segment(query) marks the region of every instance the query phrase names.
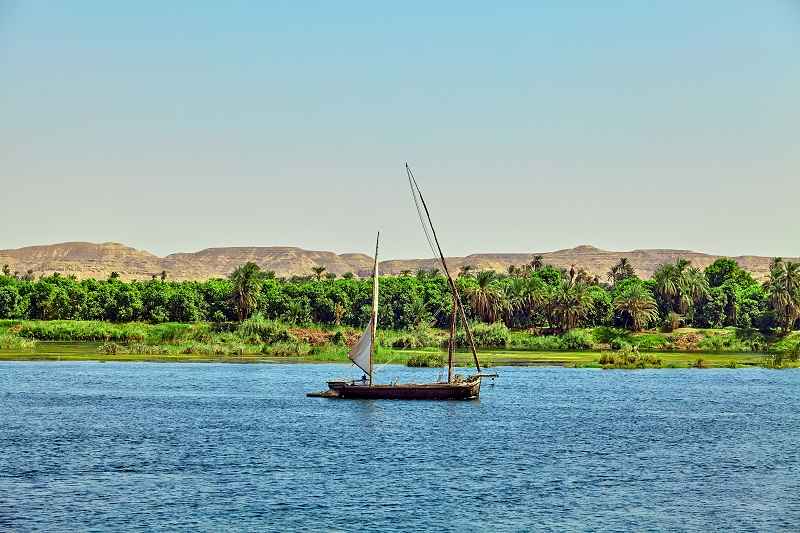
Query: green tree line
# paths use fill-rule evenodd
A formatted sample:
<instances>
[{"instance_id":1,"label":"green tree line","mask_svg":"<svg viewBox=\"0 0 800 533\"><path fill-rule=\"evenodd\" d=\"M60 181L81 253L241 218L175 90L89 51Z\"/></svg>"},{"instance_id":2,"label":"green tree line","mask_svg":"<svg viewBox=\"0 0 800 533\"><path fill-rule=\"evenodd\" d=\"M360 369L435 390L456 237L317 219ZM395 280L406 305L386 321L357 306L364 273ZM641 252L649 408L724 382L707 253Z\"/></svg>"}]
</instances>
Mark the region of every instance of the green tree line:
<instances>
[{"instance_id":1,"label":"green tree line","mask_svg":"<svg viewBox=\"0 0 800 533\"><path fill-rule=\"evenodd\" d=\"M461 267L456 283L470 320L491 324L500 322L512 329L538 328L564 332L579 327L620 325L635 331L657 326L667 331L683 326L714 328L733 326L785 333L797 328L800 311L800 264L773 259L767 280L760 283L731 259L719 259L702 271L683 260L661 265L649 280L641 280L625 257L608 272L605 280L590 276L582 269L557 269L536 259L529 264L509 267L508 272L478 271L468 266ZM56 274L35 280L29 275L12 275L6 266L0 276L0 318L38 320L101 320L113 322L142 322L242 321L255 314L292 324L346 325L357 328L365 327L370 313L371 281L354 279L352 274L338 278L317 266L311 275L277 279L272 271L264 272L251 262L235 270L229 278L195 282L167 282L164 275L145 282L122 283L113 273L107 280L81 280ZM422 326L448 327L453 305L445 278L435 268L380 278L379 329L405 330Z\"/></svg>"}]
</instances>

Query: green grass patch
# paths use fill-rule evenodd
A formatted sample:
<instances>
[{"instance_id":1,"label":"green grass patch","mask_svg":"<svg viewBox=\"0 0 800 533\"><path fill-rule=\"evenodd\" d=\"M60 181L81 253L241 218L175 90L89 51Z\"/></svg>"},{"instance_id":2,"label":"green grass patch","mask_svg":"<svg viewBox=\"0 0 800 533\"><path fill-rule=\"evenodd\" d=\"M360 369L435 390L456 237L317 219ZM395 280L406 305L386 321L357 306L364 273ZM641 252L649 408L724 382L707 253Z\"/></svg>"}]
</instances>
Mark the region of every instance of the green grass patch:
<instances>
[{"instance_id":1,"label":"green grass patch","mask_svg":"<svg viewBox=\"0 0 800 533\"><path fill-rule=\"evenodd\" d=\"M146 326L138 323L126 324L116 324L96 321L29 321L21 324L17 334L22 337L44 341L95 341L118 342L141 342L147 339Z\"/></svg>"}]
</instances>

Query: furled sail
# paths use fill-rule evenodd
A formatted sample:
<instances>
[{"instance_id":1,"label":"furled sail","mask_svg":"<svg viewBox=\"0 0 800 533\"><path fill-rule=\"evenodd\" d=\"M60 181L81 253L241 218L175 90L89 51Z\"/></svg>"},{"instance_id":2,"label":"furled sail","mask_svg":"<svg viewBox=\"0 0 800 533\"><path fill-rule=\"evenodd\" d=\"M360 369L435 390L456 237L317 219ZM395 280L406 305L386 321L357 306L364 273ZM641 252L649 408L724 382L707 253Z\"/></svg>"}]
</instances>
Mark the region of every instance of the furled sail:
<instances>
[{"instance_id":1,"label":"furled sail","mask_svg":"<svg viewBox=\"0 0 800 533\"><path fill-rule=\"evenodd\" d=\"M348 353L348 357L369 376L371 374L370 363L372 348L372 321L371 318L364 332L356 344L351 349Z\"/></svg>"}]
</instances>

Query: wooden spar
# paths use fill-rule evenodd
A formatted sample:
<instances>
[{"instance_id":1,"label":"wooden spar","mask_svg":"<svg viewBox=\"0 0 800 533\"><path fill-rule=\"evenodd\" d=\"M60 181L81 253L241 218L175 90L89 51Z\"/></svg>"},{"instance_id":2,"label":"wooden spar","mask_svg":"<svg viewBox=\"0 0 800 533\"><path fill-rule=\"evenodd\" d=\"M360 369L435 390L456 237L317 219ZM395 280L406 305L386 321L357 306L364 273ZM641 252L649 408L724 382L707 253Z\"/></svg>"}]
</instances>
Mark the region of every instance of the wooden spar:
<instances>
[{"instance_id":1,"label":"wooden spar","mask_svg":"<svg viewBox=\"0 0 800 533\"><path fill-rule=\"evenodd\" d=\"M466 316L454 283L452 279L450 281L454 295L464 326L466 335L469 342L474 359L476 369L480 374L481 370L473 338L470 331Z\"/></svg>"},{"instance_id":2,"label":"wooden spar","mask_svg":"<svg viewBox=\"0 0 800 533\"><path fill-rule=\"evenodd\" d=\"M378 293L378 255L379 233L378 231L376 239L376 248L374 261L373 280L373 287L372 310L370 334L371 336L369 370L369 385L373 384L374 355L377 319Z\"/></svg>"},{"instance_id":3,"label":"wooden spar","mask_svg":"<svg viewBox=\"0 0 800 533\"><path fill-rule=\"evenodd\" d=\"M427 206L407 163L406 164L407 173L411 184L416 190L425 211L440 257L454 301L454 307L458 308L465 328L465 332L469 342L473 355L476 368L480 374L481 370L475 346L467 321L465 313L458 294L457 288L450 274L434 228L432 222ZM449 366L449 374L452 373L452 360ZM452 340L454 333L451 333Z\"/></svg>"},{"instance_id":4,"label":"wooden spar","mask_svg":"<svg viewBox=\"0 0 800 533\"><path fill-rule=\"evenodd\" d=\"M450 338L448 346L448 383L452 382L453 364L453 360L455 345L455 336L457 316L457 309L454 304L450 327Z\"/></svg>"}]
</instances>

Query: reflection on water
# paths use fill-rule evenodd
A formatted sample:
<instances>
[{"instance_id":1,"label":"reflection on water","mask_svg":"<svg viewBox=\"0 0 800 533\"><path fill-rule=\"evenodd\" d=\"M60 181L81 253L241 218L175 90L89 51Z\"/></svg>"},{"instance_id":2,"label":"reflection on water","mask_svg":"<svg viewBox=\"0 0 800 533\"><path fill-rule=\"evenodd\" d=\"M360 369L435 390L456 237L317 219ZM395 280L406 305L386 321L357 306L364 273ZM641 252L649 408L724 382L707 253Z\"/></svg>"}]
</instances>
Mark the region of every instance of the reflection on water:
<instances>
[{"instance_id":1,"label":"reflection on water","mask_svg":"<svg viewBox=\"0 0 800 533\"><path fill-rule=\"evenodd\" d=\"M345 401L306 397L305 392L322 389L327 378L343 373L342 365L269 365L90 363L0 363L0 530L226 530L335 531L354 530L692 530L793 530L800 518L800 428L800 371L732 370L607 371L553 368L500 368L495 388L484 385L481 400L461 402ZM436 370L386 367L387 376L420 381L435 378Z\"/></svg>"}]
</instances>

